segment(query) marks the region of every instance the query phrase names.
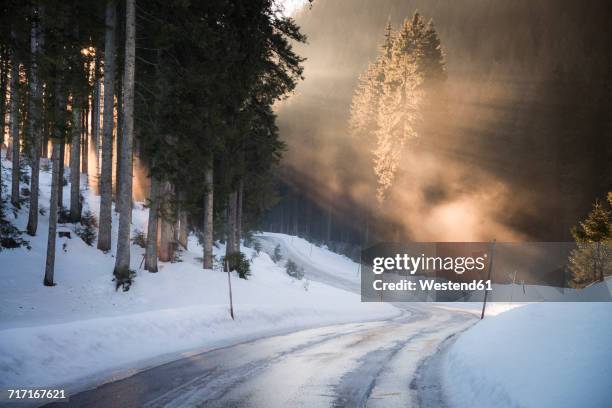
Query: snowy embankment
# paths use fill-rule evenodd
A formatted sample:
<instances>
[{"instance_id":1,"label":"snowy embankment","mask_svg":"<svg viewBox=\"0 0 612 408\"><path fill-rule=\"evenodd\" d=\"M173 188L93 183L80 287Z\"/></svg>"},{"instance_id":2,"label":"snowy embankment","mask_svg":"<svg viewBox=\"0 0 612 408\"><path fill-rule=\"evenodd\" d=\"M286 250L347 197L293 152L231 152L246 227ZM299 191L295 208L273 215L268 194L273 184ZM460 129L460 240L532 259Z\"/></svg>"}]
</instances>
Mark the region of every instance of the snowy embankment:
<instances>
[{"instance_id":1,"label":"snowy embankment","mask_svg":"<svg viewBox=\"0 0 612 408\"><path fill-rule=\"evenodd\" d=\"M532 408L553 407L557 408L572 407L597 408L610 407L612 402L612 303L539 303L525 305L480 322L461 335L448 351L443 364L443 383L447 400L453 407L462 408L515 407Z\"/></svg>"},{"instance_id":2,"label":"snowy embankment","mask_svg":"<svg viewBox=\"0 0 612 408\"><path fill-rule=\"evenodd\" d=\"M399 310L387 304L362 304L358 295L316 282L295 281L264 252L258 255L248 248L241 248L253 260L249 280L242 280L231 274L236 321L229 317L227 275L217 270L202 270L201 263L202 249L194 238L190 238L189 249L180 254L181 262L160 264L159 273L151 274L141 268L144 249L132 244L132 268L137 271L135 282L128 292L116 292L112 280L115 242L113 237L113 250L105 254L87 245L74 234L74 225L60 225L58 231L71 231L71 238L58 238L55 274L56 287L42 286L48 224L48 210L39 219L38 236L28 238L32 248L0 251L0 366L0 388L39 387L54 385L70 385L73 390L185 355L258 337L300 329L338 323L383 319L398 315ZM146 230L147 209L137 202L133 214L133 229ZM41 172L40 205L47 210L50 188L50 173ZM99 200L87 187L83 179L84 210L97 212ZM27 224L27 205L12 219L21 230ZM4 180L8 178L9 162L3 160ZM65 206L69 203L69 185L64 188ZM224 251L221 246L214 251L219 258ZM114 213L113 232L117 231L117 218Z\"/></svg>"}]
</instances>

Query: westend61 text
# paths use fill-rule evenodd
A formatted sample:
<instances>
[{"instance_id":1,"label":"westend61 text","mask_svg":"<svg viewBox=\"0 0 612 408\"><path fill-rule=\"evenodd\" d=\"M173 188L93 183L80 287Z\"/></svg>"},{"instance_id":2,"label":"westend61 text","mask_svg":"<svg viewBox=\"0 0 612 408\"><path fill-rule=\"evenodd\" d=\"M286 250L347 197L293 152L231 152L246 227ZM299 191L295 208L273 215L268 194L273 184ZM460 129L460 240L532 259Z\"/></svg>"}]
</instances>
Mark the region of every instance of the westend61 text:
<instances>
[{"instance_id":1,"label":"westend61 text","mask_svg":"<svg viewBox=\"0 0 612 408\"><path fill-rule=\"evenodd\" d=\"M429 291L433 290L438 291L477 291L483 290L492 291L492 285L491 280L474 280L470 282L438 282L434 279L419 280L417 285L417 282L403 279L398 282L384 282L381 280L375 280L373 283L374 290L379 291L417 291L415 290Z\"/></svg>"}]
</instances>

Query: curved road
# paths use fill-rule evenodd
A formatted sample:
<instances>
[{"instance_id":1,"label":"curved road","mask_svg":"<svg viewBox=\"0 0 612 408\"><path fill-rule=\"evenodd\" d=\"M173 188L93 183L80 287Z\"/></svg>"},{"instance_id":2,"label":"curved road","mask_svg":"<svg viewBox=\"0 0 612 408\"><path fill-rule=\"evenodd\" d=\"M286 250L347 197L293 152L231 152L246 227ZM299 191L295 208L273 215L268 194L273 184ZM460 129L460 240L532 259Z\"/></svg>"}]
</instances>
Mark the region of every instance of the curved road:
<instances>
[{"instance_id":1,"label":"curved road","mask_svg":"<svg viewBox=\"0 0 612 408\"><path fill-rule=\"evenodd\" d=\"M431 392L438 393L439 385L430 383L436 378L422 369L429 356L434 355L444 340L470 326L475 320L468 314L442 310L429 305L405 304L400 306L403 312L399 317L383 321L335 325L256 340L206 352L149 369L132 376L70 397L70 402L48 405L62 407L278 407L406 407L439 405L443 400ZM313 280L322 280L350 290L358 289L358 282L343 281L335 282L332 276L302 262L306 275ZM274 237L265 237L268 243L276 245ZM291 248L284 247L283 251L290 254ZM427 378L427 382L420 381L418 377Z\"/></svg>"}]
</instances>

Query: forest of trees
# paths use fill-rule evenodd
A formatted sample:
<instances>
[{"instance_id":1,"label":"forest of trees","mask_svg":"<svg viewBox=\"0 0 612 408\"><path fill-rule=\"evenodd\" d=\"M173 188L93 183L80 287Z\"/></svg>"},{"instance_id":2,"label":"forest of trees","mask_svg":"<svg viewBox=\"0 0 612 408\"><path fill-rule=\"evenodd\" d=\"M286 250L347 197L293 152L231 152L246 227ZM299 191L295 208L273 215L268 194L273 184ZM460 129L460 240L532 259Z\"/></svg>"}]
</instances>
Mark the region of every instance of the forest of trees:
<instances>
[{"instance_id":1,"label":"forest of trees","mask_svg":"<svg viewBox=\"0 0 612 408\"><path fill-rule=\"evenodd\" d=\"M279 139L273 104L288 95L302 76L302 59L294 52L292 44L306 41L304 36L275 0L210 0L205 2L112 0L58 2L39 0L29 2L3 1L0 12L1 144L7 141L7 158L13 161L9 204L15 209L28 206L27 235L49 234L43 284L53 286L58 221L98 226L96 247L103 252L111 251L113 201L119 216L114 274L117 286L128 289L134 274L130 267L130 248L132 240L133 164L136 156L147 167L152 186L145 205L150 209L146 238L145 270L157 272L157 261L172 261L178 245L187 246L187 235L195 232L203 246L203 268L213 267L212 245L215 239L226 240L226 256L237 253L242 233L249 230L273 200L271 174L285 146ZM99 221L91 220L91 214L82 214L81 176L97 179L100 194ZM39 207L39 174L49 161L52 174L48 231L39 231L38 218L46 206ZM2 247L27 245L27 238L4 218L9 203L2 203ZM89 156L93 158L97 174L87 176ZM69 150L69 179L65 179L64 161ZM63 183L70 183L70 197L62 197ZM20 191L20 181L29 183L28 191Z\"/></svg>"}]
</instances>

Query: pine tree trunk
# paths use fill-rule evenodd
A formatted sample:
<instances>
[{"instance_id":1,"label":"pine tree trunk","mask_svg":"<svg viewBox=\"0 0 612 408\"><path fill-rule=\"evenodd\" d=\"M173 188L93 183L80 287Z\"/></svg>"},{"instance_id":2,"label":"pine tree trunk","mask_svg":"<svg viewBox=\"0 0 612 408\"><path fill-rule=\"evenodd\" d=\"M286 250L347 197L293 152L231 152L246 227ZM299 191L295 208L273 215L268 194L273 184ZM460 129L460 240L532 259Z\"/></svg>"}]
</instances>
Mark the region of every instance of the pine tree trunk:
<instances>
[{"instance_id":1,"label":"pine tree trunk","mask_svg":"<svg viewBox=\"0 0 612 408\"><path fill-rule=\"evenodd\" d=\"M99 78L100 64L100 51L97 51L95 60L94 73L94 85L92 93L91 124L91 140L92 144L91 149L92 157L94 161L93 166L95 173L96 187L96 194L99 194L100 158L100 121L101 99L101 82Z\"/></svg>"},{"instance_id":2,"label":"pine tree trunk","mask_svg":"<svg viewBox=\"0 0 612 408\"><path fill-rule=\"evenodd\" d=\"M182 193L180 196L180 205L178 213L178 235L177 240L180 245L186 250L188 249L188 237L189 233L187 212L185 211L184 204L184 196Z\"/></svg>"},{"instance_id":3,"label":"pine tree trunk","mask_svg":"<svg viewBox=\"0 0 612 408\"><path fill-rule=\"evenodd\" d=\"M235 241L236 237L236 218L237 210L236 206L237 200L237 195L236 191L232 191L228 197L227 225L226 256L236 251L236 245Z\"/></svg>"},{"instance_id":4,"label":"pine tree trunk","mask_svg":"<svg viewBox=\"0 0 612 408\"><path fill-rule=\"evenodd\" d=\"M2 195L2 190L3 186L2 177L2 169L1 152L4 141L4 137L6 113L6 94L8 81L9 61L9 54L3 46L0 62L1 62L0 73L1 78L0 79L0 198ZM14 61L10 61L14 64ZM7 157L8 155L8 149L7 151Z\"/></svg>"},{"instance_id":5,"label":"pine tree trunk","mask_svg":"<svg viewBox=\"0 0 612 408\"><path fill-rule=\"evenodd\" d=\"M211 160L211 164L205 173L206 191L204 201L204 225L203 232L204 238L203 269L212 269L213 265L213 250L212 252L213 244L213 197L214 193L213 184L213 177L212 158Z\"/></svg>"},{"instance_id":6,"label":"pine tree trunk","mask_svg":"<svg viewBox=\"0 0 612 408\"><path fill-rule=\"evenodd\" d=\"M50 126L48 118L48 114L45 100L44 95L41 99L41 123L40 127L41 131L41 158L50 159L49 150L49 142Z\"/></svg>"},{"instance_id":7,"label":"pine tree trunk","mask_svg":"<svg viewBox=\"0 0 612 408\"><path fill-rule=\"evenodd\" d=\"M33 8L33 15L30 39L30 46L32 57L29 82L30 93L29 104L29 123L30 137L32 141L31 160L30 197L29 212L27 228L27 233L32 236L36 235L38 223L38 215L39 177L41 142L40 121L41 89L38 76L38 61L40 50L43 44L43 39L40 27L40 15L43 11L35 5Z\"/></svg>"},{"instance_id":8,"label":"pine tree trunk","mask_svg":"<svg viewBox=\"0 0 612 408\"><path fill-rule=\"evenodd\" d=\"M60 174L59 178L58 191L58 205L61 211L64 207L63 194L65 166L65 142L62 134L62 138L60 142L59 174ZM60 104L60 107L63 107L63 104ZM62 108L62 113L64 110Z\"/></svg>"},{"instance_id":9,"label":"pine tree trunk","mask_svg":"<svg viewBox=\"0 0 612 408\"><path fill-rule=\"evenodd\" d=\"M147 232L147 239L145 251L145 269L151 272L158 272L157 259L157 254L158 250L157 246L158 232L158 219L159 213L158 209L159 205L159 181L155 176L151 176L151 183L149 205L148 223Z\"/></svg>"},{"instance_id":10,"label":"pine tree trunk","mask_svg":"<svg viewBox=\"0 0 612 408\"><path fill-rule=\"evenodd\" d=\"M242 236L242 224L243 206L243 202L244 184L242 179L239 181L239 185L237 195L237 203L236 226L236 251L240 251L240 247Z\"/></svg>"},{"instance_id":11,"label":"pine tree trunk","mask_svg":"<svg viewBox=\"0 0 612 408\"><path fill-rule=\"evenodd\" d=\"M121 86L118 87L117 104L117 123L116 146L116 159L115 182L115 211L119 213L119 207L118 203L120 199L121 193L121 174L122 176L121 161L122 142L123 138L122 134L123 128L123 114L122 95Z\"/></svg>"},{"instance_id":12,"label":"pine tree trunk","mask_svg":"<svg viewBox=\"0 0 612 408\"><path fill-rule=\"evenodd\" d=\"M168 262L172 260L174 256L174 223L171 221L172 213L170 198L172 195L172 187L170 183L164 180L162 183L161 191L162 209L161 213L160 226L159 260L163 262Z\"/></svg>"},{"instance_id":13,"label":"pine tree trunk","mask_svg":"<svg viewBox=\"0 0 612 408\"><path fill-rule=\"evenodd\" d=\"M111 249L112 203L112 156L114 121L114 88L115 66L115 43L116 21L116 5L114 0L108 0L106 6L106 17L104 75L104 102L103 125L102 154L102 166L100 178L100 201L98 250L107 251Z\"/></svg>"},{"instance_id":14,"label":"pine tree trunk","mask_svg":"<svg viewBox=\"0 0 612 408\"><path fill-rule=\"evenodd\" d=\"M132 211L132 161L134 110L135 50L135 0L126 0L126 36L124 81L123 85L124 121L122 159L121 193L120 202L120 213L115 272L129 270L130 264L130 232Z\"/></svg>"},{"instance_id":15,"label":"pine tree trunk","mask_svg":"<svg viewBox=\"0 0 612 408\"><path fill-rule=\"evenodd\" d=\"M10 132L12 143L12 165L11 198L11 202L14 207L20 208L20 193L19 189L20 167L20 146L18 101L19 97L17 89L18 85L19 71L19 65L15 57L16 52L13 52L11 79L10 87L11 91L10 122Z\"/></svg>"},{"instance_id":16,"label":"pine tree trunk","mask_svg":"<svg viewBox=\"0 0 612 408\"><path fill-rule=\"evenodd\" d=\"M73 124L72 129L72 137L70 153L70 177L71 181L70 194L70 218L73 223L79 222L81 217L80 188L80 163L81 145L80 147L81 137L80 102L76 96L73 96L72 107L72 120Z\"/></svg>"},{"instance_id":17,"label":"pine tree trunk","mask_svg":"<svg viewBox=\"0 0 612 408\"><path fill-rule=\"evenodd\" d=\"M88 125L87 121L88 113L88 109L89 108L85 107L81 112L82 123L81 127L82 133L82 149L81 158L82 156L81 163L81 172L86 175L88 174L88 130ZM86 107L88 104L88 102L86 102Z\"/></svg>"},{"instance_id":18,"label":"pine tree trunk","mask_svg":"<svg viewBox=\"0 0 612 408\"><path fill-rule=\"evenodd\" d=\"M59 171L60 153L60 143L54 138L52 154L52 177L51 192L49 214L49 222L48 237L46 257L44 283L45 286L54 286L54 273L55 253L57 229L58 209L58 188L60 175Z\"/></svg>"}]
</instances>

